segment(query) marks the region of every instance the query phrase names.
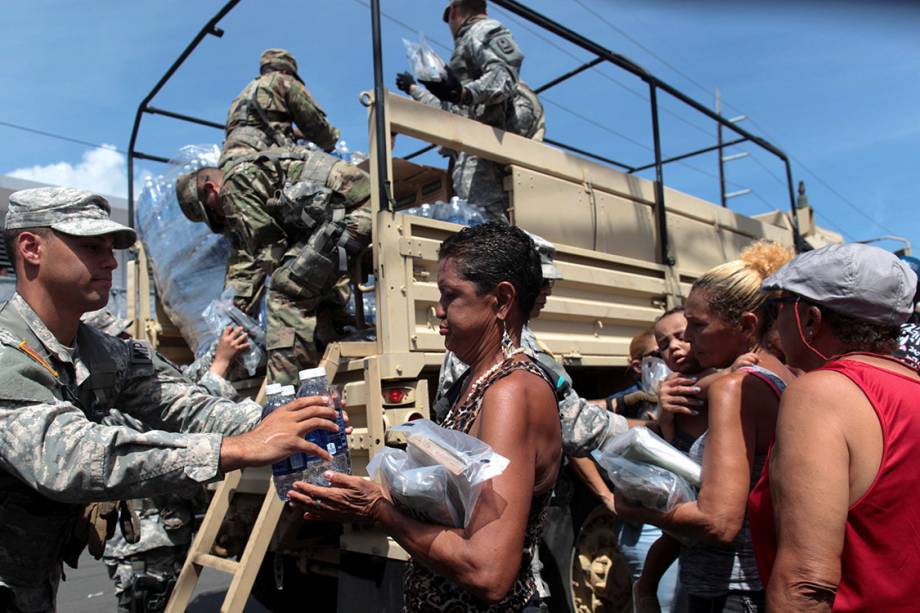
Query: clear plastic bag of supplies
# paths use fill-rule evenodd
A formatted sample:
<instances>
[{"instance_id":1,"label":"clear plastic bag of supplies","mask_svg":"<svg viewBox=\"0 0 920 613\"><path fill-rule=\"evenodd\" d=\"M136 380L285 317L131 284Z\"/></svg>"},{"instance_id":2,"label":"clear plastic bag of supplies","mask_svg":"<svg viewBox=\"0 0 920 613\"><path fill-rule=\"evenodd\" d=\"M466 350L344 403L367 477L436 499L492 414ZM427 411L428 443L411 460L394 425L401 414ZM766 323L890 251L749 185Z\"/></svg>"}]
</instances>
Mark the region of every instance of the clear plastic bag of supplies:
<instances>
[{"instance_id":1,"label":"clear plastic bag of supplies","mask_svg":"<svg viewBox=\"0 0 920 613\"><path fill-rule=\"evenodd\" d=\"M501 474L507 468L508 460L493 451L489 445L469 435L440 427L428 420L415 420L391 429L405 434L407 445L406 450L386 448L377 453L368 465L368 474L381 484L395 504L421 520L453 527L467 527L485 482Z\"/></svg>"},{"instance_id":2,"label":"clear plastic bag of supplies","mask_svg":"<svg viewBox=\"0 0 920 613\"><path fill-rule=\"evenodd\" d=\"M631 460L606 450L596 449L591 453L595 460L607 475L614 487L615 495L620 495L643 507L664 512L668 512L680 504L697 499L695 491L684 479L672 472L651 464Z\"/></svg>"},{"instance_id":3,"label":"clear plastic bag of supplies","mask_svg":"<svg viewBox=\"0 0 920 613\"><path fill-rule=\"evenodd\" d=\"M248 337L250 347L241 353L238 358L250 376L254 376L266 360L265 343L265 332L257 321L247 315L233 305L232 301L235 295L233 288L227 288L218 298L209 303L201 314L209 329L211 341L207 346L216 343L225 328L229 325L243 327Z\"/></svg>"},{"instance_id":4,"label":"clear plastic bag of supplies","mask_svg":"<svg viewBox=\"0 0 920 613\"><path fill-rule=\"evenodd\" d=\"M170 320L175 324L190 347L199 355L207 350L211 340L207 323L201 319L201 313L210 301L218 297L223 289L229 251L229 244L223 236L214 233L203 223L194 223L183 215L176 198L175 183L178 176L205 166L216 166L221 150L217 145L195 145L183 147L162 174L156 176L148 175L142 179L143 187L138 196L135 212L136 229L143 244L155 282L157 296Z\"/></svg>"},{"instance_id":5,"label":"clear plastic bag of supplies","mask_svg":"<svg viewBox=\"0 0 920 613\"><path fill-rule=\"evenodd\" d=\"M446 77L446 65L442 58L436 53L428 43L424 36L420 36L418 44L403 38L408 61L412 71L417 79L427 81L443 81Z\"/></svg>"},{"instance_id":6,"label":"clear plastic bag of supplies","mask_svg":"<svg viewBox=\"0 0 920 613\"><path fill-rule=\"evenodd\" d=\"M649 464L674 473L693 486L699 487L701 479L701 468L699 464L664 440L646 427L636 427L606 442L601 449L602 454L606 456L620 456L631 461Z\"/></svg>"},{"instance_id":7,"label":"clear plastic bag of supplies","mask_svg":"<svg viewBox=\"0 0 920 613\"><path fill-rule=\"evenodd\" d=\"M645 391L654 395L658 395L661 384L672 372L661 358L647 356L642 359L640 368L641 372L640 386ZM656 403L651 410L656 419L660 416L660 405Z\"/></svg>"},{"instance_id":8,"label":"clear plastic bag of supplies","mask_svg":"<svg viewBox=\"0 0 920 613\"><path fill-rule=\"evenodd\" d=\"M646 356L641 360L641 380L640 384L643 390L647 392L657 394L661 384L672 372L661 358Z\"/></svg>"}]
</instances>

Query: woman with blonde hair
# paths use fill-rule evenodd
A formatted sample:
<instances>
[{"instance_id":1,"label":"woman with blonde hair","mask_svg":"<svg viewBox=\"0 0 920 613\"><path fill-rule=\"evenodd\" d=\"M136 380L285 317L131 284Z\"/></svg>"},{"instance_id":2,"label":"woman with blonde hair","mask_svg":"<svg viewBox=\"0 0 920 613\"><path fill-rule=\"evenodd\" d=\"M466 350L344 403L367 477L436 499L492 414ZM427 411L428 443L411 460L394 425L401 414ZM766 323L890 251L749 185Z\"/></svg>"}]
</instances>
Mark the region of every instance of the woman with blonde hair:
<instances>
[{"instance_id":1,"label":"woman with blonde hair","mask_svg":"<svg viewBox=\"0 0 920 613\"><path fill-rule=\"evenodd\" d=\"M702 483L698 499L664 513L637 507L620 497L616 499L617 511L622 517L651 523L691 544L680 548L680 580L689 595L689 611L764 611L765 605L764 589L758 575L745 512L749 491L757 480L774 437L780 395L793 377L765 341L776 311L768 305L760 288L763 281L793 257L790 249L772 243L758 242L742 252L740 259L715 267L694 283L686 304L686 336L700 365L705 368L729 368L738 357L749 352L757 355L757 365L740 369L713 381L708 392L708 429L690 448L690 456L702 464Z\"/></svg>"}]
</instances>

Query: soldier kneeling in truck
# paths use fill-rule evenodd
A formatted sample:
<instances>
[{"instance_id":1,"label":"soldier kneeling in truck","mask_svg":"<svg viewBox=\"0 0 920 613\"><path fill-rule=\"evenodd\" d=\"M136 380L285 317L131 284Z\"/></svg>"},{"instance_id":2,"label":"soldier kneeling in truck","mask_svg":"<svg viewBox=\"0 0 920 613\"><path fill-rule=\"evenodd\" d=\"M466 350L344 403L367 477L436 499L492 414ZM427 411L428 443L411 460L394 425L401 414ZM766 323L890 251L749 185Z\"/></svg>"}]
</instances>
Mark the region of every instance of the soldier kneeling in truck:
<instances>
[{"instance_id":1,"label":"soldier kneeling in truck","mask_svg":"<svg viewBox=\"0 0 920 613\"><path fill-rule=\"evenodd\" d=\"M347 299L347 291L334 291L349 262L371 242L370 179L366 173L352 165L321 152L299 147L270 149L262 153L238 157L218 168L208 167L181 176L176 183L177 198L184 214L192 221L207 223L213 231L226 233L234 248L243 252L270 277L267 304L267 324L268 374L273 382L293 385L299 370L317 364L321 357L316 340L316 312L322 302L328 300L341 307ZM227 286L235 286L232 266L228 269Z\"/></svg>"}]
</instances>

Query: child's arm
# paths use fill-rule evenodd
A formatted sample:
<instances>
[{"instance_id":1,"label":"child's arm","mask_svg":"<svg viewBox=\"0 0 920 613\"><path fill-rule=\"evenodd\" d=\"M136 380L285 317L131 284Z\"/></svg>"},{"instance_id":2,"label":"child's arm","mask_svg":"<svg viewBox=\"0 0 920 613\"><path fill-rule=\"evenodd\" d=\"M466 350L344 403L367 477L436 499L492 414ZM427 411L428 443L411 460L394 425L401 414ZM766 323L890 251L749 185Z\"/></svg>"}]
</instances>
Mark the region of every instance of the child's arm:
<instances>
[{"instance_id":1,"label":"child's arm","mask_svg":"<svg viewBox=\"0 0 920 613\"><path fill-rule=\"evenodd\" d=\"M657 593L660 580L679 556L681 547L679 541L664 533L650 548L645 561L641 575L636 582L635 594L643 598L655 598L657 603Z\"/></svg>"},{"instance_id":2,"label":"child's arm","mask_svg":"<svg viewBox=\"0 0 920 613\"><path fill-rule=\"evenodd\" d=\"M582 458L570 457L571 466L582 481L592 493L596 495L598 498L610 512L615 513L614 495L605 482L593 461L589 458Z\"/></svg>"}]
</instances>

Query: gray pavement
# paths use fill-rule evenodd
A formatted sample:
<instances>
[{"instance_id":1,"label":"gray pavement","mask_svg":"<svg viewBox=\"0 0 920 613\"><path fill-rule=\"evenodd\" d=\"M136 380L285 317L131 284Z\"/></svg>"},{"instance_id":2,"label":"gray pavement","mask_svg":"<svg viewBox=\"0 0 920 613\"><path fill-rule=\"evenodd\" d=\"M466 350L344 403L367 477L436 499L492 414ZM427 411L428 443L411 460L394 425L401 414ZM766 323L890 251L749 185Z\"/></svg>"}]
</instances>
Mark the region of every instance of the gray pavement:
<instances>
[{"instance_id":1,"label":"gray pavement","mask_svg":"<svg viewBox=\"0 0 920 613\"><path fill-rule=\"evenodd\" d=\"M109 578L106 568L102 561L94 560L89 554L84 552L77 570L65 566L66 579L61 585L58 595L58 613L103 613L116 611L116 600L114 594L114 584ZM230 583L230 576L210 569L204 569L194 597L188 609L189 613L209 613L219 611L220 605ZM245 609L246 613L267 613L268 610L251 598Z\"/></svg>"}]
</instances>

